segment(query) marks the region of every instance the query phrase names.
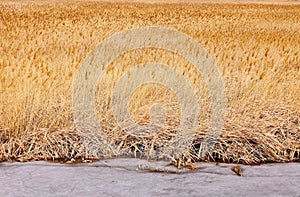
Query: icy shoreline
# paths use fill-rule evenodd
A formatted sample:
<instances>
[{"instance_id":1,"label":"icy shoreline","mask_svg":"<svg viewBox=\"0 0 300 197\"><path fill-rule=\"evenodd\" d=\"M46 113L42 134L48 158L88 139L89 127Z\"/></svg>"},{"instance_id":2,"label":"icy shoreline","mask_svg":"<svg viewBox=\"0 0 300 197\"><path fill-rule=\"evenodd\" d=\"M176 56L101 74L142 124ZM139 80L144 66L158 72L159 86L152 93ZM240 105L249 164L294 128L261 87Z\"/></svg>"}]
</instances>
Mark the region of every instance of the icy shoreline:
<instances>
[{"instance_id":1,"label":"icy shoreline","mask_svg":"<svg viewBox=\"0 0 300 197\"><path fill-rule=\"evenodd\" d=\"M256 166L249 166L239 165L243 171L243 176L238 176L232 170L232 166L237 166L232 164L200 163L196 164L196 170L179 170L165 162L148 162L144 160L134 159L112 159L92 163L76 164L64 164L44 162L12 163L5 162L0 164L0 183L1 185L0 196L110 196L209 196L207 195L217 196L300 196L300 163L272 164L268 164ZM161 172L153 172L158 168Z\"/></svg>"}]
</instances>

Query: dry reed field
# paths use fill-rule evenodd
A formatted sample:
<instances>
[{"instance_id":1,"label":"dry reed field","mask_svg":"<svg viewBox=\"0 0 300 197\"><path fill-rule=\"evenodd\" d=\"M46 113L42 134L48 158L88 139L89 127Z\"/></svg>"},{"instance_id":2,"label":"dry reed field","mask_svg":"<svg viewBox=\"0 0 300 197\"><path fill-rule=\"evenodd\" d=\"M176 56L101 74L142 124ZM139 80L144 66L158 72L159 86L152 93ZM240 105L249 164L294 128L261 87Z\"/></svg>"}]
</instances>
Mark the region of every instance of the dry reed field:
<instances>
[{"instance_id":1,"label":"dry reed field","mask_svg":"<svg viewBox=\"0 0 300 197\"><path fill-rule=\"evenodd\" d=\"M5 0L0 3L0 161L61 160L65 161L97 159L83 145L82 140L75 127L72 109L72 91L75 78L81 64L89 52L95 49L100 42L118 32L136 27L151 26L161 26L173 28L189 35L207 50L223 77L227 99L226 120L223 131L213 149L203 157L197 157L197 151L207 129L207 113L210 105L207 97L200 99L202 108L203 120L193 141L194 145L189 154L193 161L214 161L253 164L268 162L278 162L299 161L300 155L300 4L283 4L193 3L160 3L73 1L11 1ZM97 96L99 120L109 137L115 139L116 143L128 153L134 155L138 152L151 150L169 140L178 123L178 108L175 97L162 87L143 86L139 91L132 93L137 100L129 104L133 119L140 124L149 124L149 113L145 113L145 108L154 101L166 106L166 113L171 115L166 121L168 130L149 138L144 138L128 135L118 128L110 110L104 106L103 99L113 87L117 79L133 64L144 62L150 62L156 58L166 62L173 61L167 58L177 56L158 49L141 49L124 54L112 63L99 85ZM181 65L173 68L192 80L200 80L189 64L181 58L177 57ZM121 70L114 69L119 62L125 62ZM205 83L199 90L206 95ZM109 151L103 151L102 157L109 157ZM143 140L143 149L139 146Z\"/></svg>"}]
</instances>

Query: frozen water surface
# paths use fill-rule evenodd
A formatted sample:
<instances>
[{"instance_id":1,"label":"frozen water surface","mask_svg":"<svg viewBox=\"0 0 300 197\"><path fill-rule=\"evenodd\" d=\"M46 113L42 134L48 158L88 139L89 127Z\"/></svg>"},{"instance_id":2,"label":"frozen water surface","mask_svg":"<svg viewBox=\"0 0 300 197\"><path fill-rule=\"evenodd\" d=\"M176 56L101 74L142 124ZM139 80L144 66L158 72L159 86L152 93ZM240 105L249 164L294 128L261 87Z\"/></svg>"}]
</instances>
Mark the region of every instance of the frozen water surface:
<instances>
[{"instance_id":1,"label":"frozen water surface","mask_svg":"<svg viewBox=\"0 0 300 197\"><path fill-rule=\"evenodd\" d=\"M300 163L272 164L268 164L256 166L249 166L239 165L243 170L242 176L239 176L232 171L233 164L197 163L194 170L180 170L170 165L166 162L150 162L138 159L113 159L111 160L104 160L92 163L74 164L64 164L44 162L12 163L0 163L0 196L106 196L252 196L295 196L300 197Z\"/></svg>"}]
</instances>

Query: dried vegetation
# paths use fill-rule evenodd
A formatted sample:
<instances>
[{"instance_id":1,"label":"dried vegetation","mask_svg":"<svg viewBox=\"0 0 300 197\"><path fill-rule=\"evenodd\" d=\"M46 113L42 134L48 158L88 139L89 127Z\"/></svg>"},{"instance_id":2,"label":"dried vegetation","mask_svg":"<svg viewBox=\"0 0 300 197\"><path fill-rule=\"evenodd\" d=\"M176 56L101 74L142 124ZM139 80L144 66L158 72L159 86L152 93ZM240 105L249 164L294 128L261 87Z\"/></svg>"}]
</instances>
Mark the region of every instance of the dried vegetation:
<instances>
[{"instance_id":1,"label":"dried vegetation","mask_svg":"<svg viewBox=\"0 0 300 197\"><path fill-rule=\"evenodd\" d=\"M74 79L81 63L89 52L96 48L97 44L114 33L122 30L149 25L158 25L175 28L193 37L206 49L216 63L224 79L228 102L227 117L224 129L213 151L202 158L196 157L199 144L205 133L205 129L199 131L194 142L194 160L214 160L229 162L252 164L275 161L280 162L299 161L300 153L300 5L220 4L207 3L189 4L180 3L176 4L113 3L105 2L80 2L12 1L4 0L0 4L0 161L15 160L24 161L45 159L49 160L58 159L68 160L75 159L90 159L91 155L83 146L74 126L72 114L72 88ZM121 138L129 145L127 150L138 151L137 139ZM106 118L103 123L110 124L110 119Z\"/></svg>"}]
</instances>

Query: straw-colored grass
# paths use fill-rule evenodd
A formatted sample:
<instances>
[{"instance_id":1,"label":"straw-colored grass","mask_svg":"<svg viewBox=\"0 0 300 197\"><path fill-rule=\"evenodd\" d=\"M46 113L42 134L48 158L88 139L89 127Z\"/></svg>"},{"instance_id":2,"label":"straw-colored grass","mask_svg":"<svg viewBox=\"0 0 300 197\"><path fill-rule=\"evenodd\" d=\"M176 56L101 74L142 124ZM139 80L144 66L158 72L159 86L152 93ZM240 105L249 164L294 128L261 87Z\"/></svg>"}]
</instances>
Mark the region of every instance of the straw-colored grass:
<instances>
[{"instance_id":1,"label":"straw-colored grass","mask_svg":"<svg viewBox=\"0 0 300 197\"><path fill-rule=\"evenodd\" d=\"M207 121L203 120L199 127L190 156L195 160L212 160L250 164L274 161L299 161L300 154L300 5L244 4L218 4L208 3L186 4L182 3L166 4L120 3L98 2L81 2L13 1L4 0L0 5L0 161L15 160L23 161L39 159L89 159L94 156L84 147L73 123L72 104L72 93L73 83L80 65L88 53L95 49L100 42L115 33L129 28L151 25L171 27L188 34L199 42L208 52L218 67L223 77L228 101L225 126L214 149L204 157L197 157L199 145L206 133ZM127 135L119 129L111 131L116 125L110 111L98 109L98 116L104 128L119 146L128 152L137 153L141 142L149 145L147 152L154 147L149 143L154 138L146 139ZM137 98L150 90L147 101L142 99L131 102L129 106L133 114L133 119L141 124L149 123L149 113L144 113L141 107L155 101L164 104L168 101L175 104L171 108L172 119L166 122L173 128L178 124L178 114L176 100L170 93L163 99L151 93L151 87L145 87L139 92L134 92ZM156 49L129 52L111 64L111 69L119 62L126 62L123 71L130 67L128 62L146 62L154 56L159 56L161 61L167 61L168 54ZM192 81L197 77L187 63L183 63L184 67L175 67ZM99 104L106 93L112 87L100 82L97 96ZM111 79L113 85L121 71L110 69L105 76L106 81ZM209 111L209 101L204 98L200 104L204 106L203 110ZM156 145L168 140L168 135L161 135ZM102 156L109 156L109 151L102 150ZM167 90L157 88L162 95ZM205 92L205 87L199 88Z\"/></svg>"}]
</instances>

